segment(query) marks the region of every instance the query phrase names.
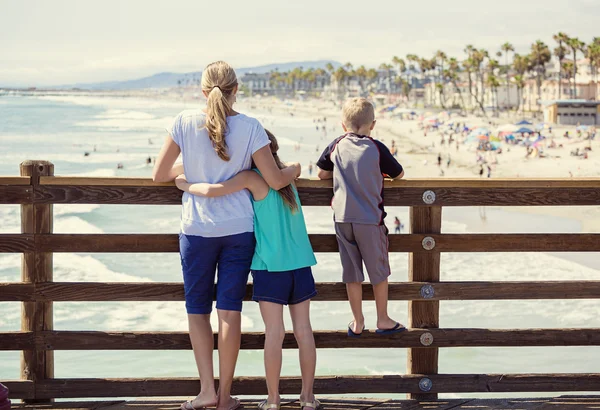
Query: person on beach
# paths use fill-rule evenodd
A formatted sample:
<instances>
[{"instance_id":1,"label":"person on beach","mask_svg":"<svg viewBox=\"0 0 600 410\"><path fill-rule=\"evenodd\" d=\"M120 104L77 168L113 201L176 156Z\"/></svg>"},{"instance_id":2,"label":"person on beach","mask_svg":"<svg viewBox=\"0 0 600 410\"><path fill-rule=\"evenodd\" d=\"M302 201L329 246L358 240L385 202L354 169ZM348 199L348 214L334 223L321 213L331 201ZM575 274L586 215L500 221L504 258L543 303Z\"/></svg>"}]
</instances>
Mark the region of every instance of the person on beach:
<instances>
[{"instance_id":1,"label":"person on beach","mask_svg":"<svg viewBox=\"0 0 600 410\"><path fill-rule=\"evenodd\" d=\"M200 378L200 392L196 398L181 405L182 410L196 410L214 406L219 410L232 410L240 407L240 401L230 396L235 367L241 342L241 310L255 247L254 216L250 194L243 190L223 197L209 198L184 193L182 200L180 251L190 337ZM233 107L238 89L238 81L234 71L226 62L218 61L207 66L203 72L201 83L202 92L207 99L206 110L185 110L176 117L157 159L152 178L159 182L172 181L183 172L191 183L200 182L218 183L229 179L244 170L249 170L253 161L268 185L277 190L287 186L301 174L300 163L280 170L271 153L270 141L264 129L257 120L235 111ZM217 275L216 292L216 307L218 316L219 392L215 390L213 367L214 339L210 319ZM173 165L181 152L183 164Z\"/></svg>"},{"instance_id":2,"label":"person on beach","mask_svg":"<svg viewBox=\"0 0 600 410\"><path fill-rule=\"evenodd\" d=\"M401 232L401 222L399 218L397 217L395 217L394 222L395 230L395 234L400 234Z\"/></svg>"},{"instance_id":3,"label":"person on beach","mask_svg":"<svg viewBox=\"0 0 600 410\"><path fill-rule=\"evenodd\" d=\"M318 176L322 179L333 179L334 197L332 201L336 234L343 271L343 281L346 285L348 297L354 319L349 323L347 334L352 337L359 337L365 329L365 321L362 309L362 284L364 280L363 261L373 287L377 312L377 333L382 335L401 332L406 328L388 316L388 278L391 274L388 256L388 231L384 223L385 213L383 207L383 187L384 175L398 180L404 176L403 169L384 144L370 137L371 132L376 124L373 105L366 98L353 98L346 101L342 111L342 124L345 134L332 142L323 152L317 163L319 170Z\"/></svg>"},{"instance_id":4,"label":"person on beach","mask_svg":"<svg viewBox=\"0 0 600 410\"><path fill-rule=\"evenodd\" d=\"M258 302L265 327L264 360L268 393L268 398L259 404L259 410L279 409L280 403L279 384L282 361L282 345L285 334L283 318L283 305L289 305L294 334L299 347L300 365L302 377L302 390L300 395L301 409L306 410L320 409L320 403L313 394L313 387L316 365L316 348L310 320L310 301L317 293L311 267L316 265L316 260L310 243L298 194L292 183L278 192L268 186L258 170L254 169L241 172L229 180L218 184L199 183L189 184L182 174L175 181L180 190L204 197L214 197L227 195L247 189L252 193L253 200L256 246L251 266L253 279L253 300ZM278 144L274 135L266 131L271 142L270 149L275 160L281 170L285 167L278 156Z\"/></svg>"}]
</instances>

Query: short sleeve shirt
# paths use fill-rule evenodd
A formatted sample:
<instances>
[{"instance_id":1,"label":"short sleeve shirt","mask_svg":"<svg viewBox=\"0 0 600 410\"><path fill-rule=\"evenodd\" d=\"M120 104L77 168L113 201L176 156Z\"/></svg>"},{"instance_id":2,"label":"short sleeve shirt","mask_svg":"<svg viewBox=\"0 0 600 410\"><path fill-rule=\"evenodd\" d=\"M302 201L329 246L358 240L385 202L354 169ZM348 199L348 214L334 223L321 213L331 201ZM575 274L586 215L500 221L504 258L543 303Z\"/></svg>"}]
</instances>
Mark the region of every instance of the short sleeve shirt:
<instances>
[{"instance_id":1,"label":"short sleeve shirt","mask_svg":"<svg viewBox=\"0 0 600 410\"><path fill-rule=\"evenodd\" d=\"M176 117L170 130L170 136L181 150L185 175L189 183L205 182L210 183L218 183L228 180L240 172L251 168L253 154L270 143L265 130L257 120L242 114L227 117L228 130L226 136L227 150L230 160L226 161L219 158L215 151L205 126L205 114L199 110L185 110ZM182 199L181 233L207 237L220 237L254 231L254 216L250 194L246 189L226 196L211 198L195 196L186 192Z\"/></svg>"},{"instance_id":2,"label":"short sleeve shirt","mask_svg":"<svg viewBox=\"0 0 600 410\"><path fill-rule=\"evenodd\" d=\"M386 215L383 205L383 177L388 176L394 178L402 173L403 168L384 144L370 137L349 133L334 140L323 152L317 163L318 168L328 171L333 171L334 196L332 203L335 221L343 223L357 223L382 225Z\"/></svg>"}]
</instances>

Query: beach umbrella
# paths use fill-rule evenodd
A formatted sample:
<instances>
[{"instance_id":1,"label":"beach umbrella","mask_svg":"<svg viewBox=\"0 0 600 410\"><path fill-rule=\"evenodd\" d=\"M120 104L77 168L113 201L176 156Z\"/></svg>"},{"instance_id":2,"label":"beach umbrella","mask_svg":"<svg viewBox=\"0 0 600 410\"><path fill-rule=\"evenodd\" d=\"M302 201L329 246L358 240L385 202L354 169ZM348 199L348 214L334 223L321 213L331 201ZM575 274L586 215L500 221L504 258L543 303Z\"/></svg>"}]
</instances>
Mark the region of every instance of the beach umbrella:
<instances>
[{"instance_id":1,"label":"beach umbrella","mask_svg":"<svg viewBox=\"0 0 600 410\"><path fill-rule=\"evenodd\" d=\"M520 134L527 133L532 134L534 131L531 129L526 127L522 127L515 131L517 133L522 133Z\"/></svg>"},{"instance_id":2,"label":"beach umbrella","mask_svg":"<svg viewBox=\"0 0 600 410\"><path fill-rule=\"evenodd\" d=\"M488 140L489 138L489 136L485 135L480 135L476 138L479 140Z\"/></svg>"},{"instance_id":3,"label":"beach umbrella","mask_svg":"<svg viewBox=\"0 0 600 410\"><path fill-rule=\"evenodd\" d=\"M523 120L517 123L515 124L518 125L533 125L532 123L526 120Z\"/></svg>"}]
</instances>

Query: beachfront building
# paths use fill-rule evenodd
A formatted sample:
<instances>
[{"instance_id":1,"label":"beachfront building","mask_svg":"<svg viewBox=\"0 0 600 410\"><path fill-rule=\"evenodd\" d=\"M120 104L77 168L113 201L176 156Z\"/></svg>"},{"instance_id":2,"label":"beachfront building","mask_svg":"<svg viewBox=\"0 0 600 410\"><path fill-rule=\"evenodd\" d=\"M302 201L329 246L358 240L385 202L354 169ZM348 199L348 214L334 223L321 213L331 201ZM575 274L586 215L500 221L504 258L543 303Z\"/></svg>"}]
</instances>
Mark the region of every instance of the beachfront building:
<instances>
[{"instance_id":1,"label":"beachfront building","mask_svg":"<svg viewBox=\"0 0 600 410\"><path fill-rule=\"evenodd\" d=\"M540 102L556 100L560 98L578 100L583 100L594 101L598 100L599 94L598 83L592 81L580 82L578 77L577 83L574 88L572 81L563 79L560 84L561 89L559 94L559 83L557 79L543 81L541 85L539 95L537 84L535 79L529 80L526 84L523 90L523 109L529 111L537 111L541 110Z\"/></svg>"},{"instance_id":2,"label":"beachfront building","mask_svg":"<svg viewBox=\"0 0 600 410\"><path fill-rule=\"evenodd\" d=\"M550 123L565 125L600 125L600 102L596 101L576 100L560 100L558 101L553 101L546 105L544 112L544 121Z\"/></svg>"},{"instance_id":3,"label":"beachfront building","mask_svg":"<svg viewBox=\"0 0 600 410\"><path fill-rule=\"evenodd\" d=\"M273 90L270 80L270 73L247 73L240 79L241 83L247 87L251 96L254 95L258 95L271 94Z\"/></svg>"}]
</instances>

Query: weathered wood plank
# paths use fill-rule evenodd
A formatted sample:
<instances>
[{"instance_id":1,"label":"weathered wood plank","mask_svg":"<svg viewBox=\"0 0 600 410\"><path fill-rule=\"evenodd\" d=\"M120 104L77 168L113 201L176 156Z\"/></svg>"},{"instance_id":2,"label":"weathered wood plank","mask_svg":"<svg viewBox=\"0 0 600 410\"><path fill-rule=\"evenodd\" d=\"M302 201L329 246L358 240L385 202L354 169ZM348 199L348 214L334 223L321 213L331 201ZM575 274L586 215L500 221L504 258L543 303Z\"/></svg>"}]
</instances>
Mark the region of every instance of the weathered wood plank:
<instances>
[{"instance_id":1,"label":"weathered wood plank","mask_svg":"<svg viewBox=\"0 0 600 410\"><path fill-rule=\"evenodd\" d=\"M440 253L428 252L421 247L420 251L409 254L409 282L440 282ZM426 236L441 233L442 213L442 207L412 207L410 210L411 234ZM412 328L420 328L435 329L439 327L439 301L431 300L409 301L408 312L409 321L408 326ZM410 348L407 355L407 373L412 374L436 374L438 370L438 349L434 346L429 347L417 348ZM437 394L426 393L410 394L411 399L437 399Z\"/></svg>"},{"instance_id":2,"label":"weathered wood plank","mask_svg":"<svg viewBox=\"0 0 600 410\"><path fill-rule=\"evenodd\" d=\"M319 398L325 409L359 410L468 410L478 409L483 410L506 410L510 409L521 410L584 410L597 408L600 403L600 396L592 396L585 398L571 397L563 398L491 399L444 399L432 401L398 400L380 399L369 399ZM13 403L13 410L155 410L173 410L178 408L184 399L171 398L159 399L142 398L137 400L62 402L46 404L42 407L21 403ZM245 409L256 409L259 400L255 399L246 399L241 401ZM298 409L298 402L282 400L281 410ZM559 407L561 404L568 407Z\"/></svg>"},{"instance_id":3,"label":"weathered wood plank","mask_svg":"<svg viewBox=\"0 0 600 410\"><path fill-rule=\"evenodd\" d=\"M431 347L486 347L499 346L503 347L538 346L600 346L600 328L566 329L447 329L410 329L401 334L383 337L372 332L365 332L362 338L348 338L345 331L315 331L314 335L317 348L339 349L344 348L422 348L421 335L428 333L432 338ZM191 347L188 332L111 332L89 331L45 331L35 335L36 348L43 350L189 350ZM35 342L32 334L9 333L0 333L0 350L20 350L24 345L31 346ZM241 350L261 350L264 346L264 333L260 332L242 334ZM297 345L293 333L289 332L285 336L283 349L296 349ZM11 335L20 336L20 340L12 343ZM217 347L217 338L215 333L215 350Z\"/></svg>"},{"instance_id":4,"label":"weathered wood plank","mask_svg":"<svg viewBox=\"0 0 600 410\"><path fill-rule=\"evenodd\" d=\"M600 252L600 234L463 234L415 233L403 235L389 235L389 252L416 252L428 259L431 253L446 252ZM35 236L35 248L44 252L179 252L178 234L41 234ZM337 252L339 248L334 234L309 234L311 243L315 252ZM426 236L434 238L435 248L431 251L424 251L422 242ZM5 244L6 248L23 249L16 245L11 245L10 240L4 240Z\"/></svg>"},{"instance_id":5,"label":"weathered wood plank","mask_svg":"<svg viewBox=\"0 0 600 410\"><path fill-rule=\"evenodd\" d=\"M31 178L28 176L0 176L0 185L30 185Z\"/></svg>"},{"instance_id":6,"label":"weathered wood plank","mask_svg":"<svg viewBox=\"0 0 600 410\"><path fill-rule=\"evenodd\" d=\"M139 204L162 205L181 205L182 192L174 186L99 186L92 185L88 186L83 185L79 186L63 185L43 185L35 189L34 196L35 203L53 203L57 204L61 203L80 204Z\"/></svg>"},{"instance_id":7,"label":"weathered wood plank","mask_svg":"<svg viewBox=\"0 0 600 410\"><path fill-rule=\"evenodd\" d=\"M433 189L436 196L433 206L555 206L600 205L600 189L595 188L460 188L444 187ZM122 204L177 205L181 204L181 192L174 186L117 186L95 185L42 185L35 189L34 198L35 203ZM430 188L396 187L383 190L387 206L426 206L423 201L423 193ZM300 198L304 206L329 206L333 193L331 189L325 188L305 187L299 189Z\"/></svg>"},{"instance_id":8,"label":"weathered wood plank","mask_svg":"<svg viewBox=\"0 0 600 410\"><path fill-rule=\"evenodd\" d=\"M32 234L0 234L0 253L14 253L33 252L35 248L34 235Z\"/></svg>"},{"instance_id":9,"label":"weathered wood plank","mask_svg":"<svg viewBox=\"0 0 600 410\"><path fill-rule=\"evenodd\" d=\"M21 363L21 378L36 383L54 377L54 352L34 349L22 350ZM21 271L22 282L26 283L53 282L53 262L52 253L43 252L34 247L34 251L23 253ZM21 204L21 232L27 234L50 234L53 230L53 204ZM49 301L31 302L24 301L22 306L21 317L21 330L25 332L33 332L35 338L35 333L53 329L53 302ZM38 186L40 176L54 175L54 165L46 161L26 161L20 164L21 175L30 177L34 192ZM33 397L37 401L39 397Z\"/></svg>"},{"instance_id":10,"label":"weathered wood plank","mask_svg":"<svg viewBox=\"0 0 600 410\"><path fill-rule=\"evenodd\" d=\"M0 302L13 301L34 301L34 284L26 283L0 283Z\"/></svg>"},{"instance_id":11,"label":"weathered wood plank","mask_svg":"<svg viewBox=\"0 0 600 410\"><path fill-rule=\"evenodd\" d=\"M435 188L593 188L600 189L600 178L593 177L585 178L565 178L561 179L543 178L526 179L518 178L495 178L490 180L470 178L431 178L425 179L419 178L396 180L384 180L386 188ZM111 177L87 177L53 176L40 178L40 185L71 185L94 186L174 186L172 182L162 183L153 181L149 178ZM300 188L332 188L332 180L321 180L314 178L312 179L299 179L295 184ZM0 185L4 179L18 181L26 179L18 177L0 177ZM19 184L27 185L29 181Z\"/></svg>"},{"instance_id":12,"label":"weathered wood plank","mask_svg":"<svg viewBox=\"0 0 600 410\"><path fill-rule=\"evenodd\" d=\"M422 393L418 384L424 377L428 377L432 383L431 393L508 392L598 391L600 387L600 374L581 374L450 374L428 375L341 376L322 376L315 379L315 394L320 395L328 394L373 393ZM51 379L40 381L36 387L36 395L40 398L109 397L129 397L192 396L197 395L198 383L197 378L146 378L142 379ZM262 395L267 393L263 377L241 377L234 380L232 394L237 395ZM299 394L301 387L301 379L296 377L282 377L280 385L280 394Z\"/></svg>"},{"instance_id":13,"label":"weathered wood plank","mask_svg":"<svg viewBox=\"0 0 600 410\"><path fill-rule=\"evenodd\" d=\"M518 281L520 282L441 282L437 283L417 282L392 282L389 286L389 300L420 300L425 299L421 293L423 286L430 285L433 293L427 294L429 300L504 300L559 299L600 299L600 281L566 281L532 282ZM184 301L183 285L179 283L138 283L48 282L35 284L13 283L0 283L0 301L32 301L36 298L42 301ZM313 301L347 301L347 296L344 283L317 283L318 294ZM363 300L373 300L372 287L366 283L363 287ZM245 299L250 302L252 293L252 285L248 284Z\"/></svg>"},{"instance_id":14,"label":"weathered wood plank","mask_svg":"<svg viewBox=\"0 0 600 410\"><path fill-rule=\"evenodd\" d=\"M0 351L25 350L32 350L36 348L34 334L33 332L22 332L0 332Z\"/></svg>"},{"instance_id":15,"label":"weathered wood plank","mask_svg":"<svg viewBox=\"0 0 600 410\"><path fill-rule=\"evenodd\" d=\"M0 180L0 204L21 204L28 203L32 202L33 196L33 187L26 185L21 186L17 185L2 185L2 182Z\"/></svg>"},{"instance_id":16,"label":"weathered wood plank","mask_svg":"<svg viewBox=\"0 0 600 410\"><path fill-rule=\"evenodd\" d=\"M33 381L29 380L2 380L2 384L6 386L9 390L9 399L32 399L34 396L34 385Z\"/></svg>"}]
</instances>

